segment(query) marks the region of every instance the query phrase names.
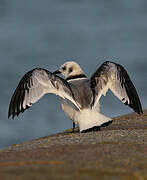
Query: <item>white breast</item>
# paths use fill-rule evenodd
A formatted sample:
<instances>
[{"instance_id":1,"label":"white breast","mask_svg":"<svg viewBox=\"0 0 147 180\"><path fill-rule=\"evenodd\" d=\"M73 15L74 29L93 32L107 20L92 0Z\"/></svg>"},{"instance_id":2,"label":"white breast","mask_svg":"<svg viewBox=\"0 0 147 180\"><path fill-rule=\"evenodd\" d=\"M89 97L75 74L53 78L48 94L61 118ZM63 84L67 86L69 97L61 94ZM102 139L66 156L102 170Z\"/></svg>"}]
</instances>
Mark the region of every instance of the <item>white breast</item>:
<instances>
[{"instance_id":1,"label":"white breast","mask_svg":"<svg viewBox=\"0 0 147 180\"><path fill-rule=\"evenodd\" d=\"M62 98L61 103L61 105L62 109L69 118L74 121L74 119L75 115L78 110L71 102L65 99L64 101Z\"/></svg>"}]
</instances>

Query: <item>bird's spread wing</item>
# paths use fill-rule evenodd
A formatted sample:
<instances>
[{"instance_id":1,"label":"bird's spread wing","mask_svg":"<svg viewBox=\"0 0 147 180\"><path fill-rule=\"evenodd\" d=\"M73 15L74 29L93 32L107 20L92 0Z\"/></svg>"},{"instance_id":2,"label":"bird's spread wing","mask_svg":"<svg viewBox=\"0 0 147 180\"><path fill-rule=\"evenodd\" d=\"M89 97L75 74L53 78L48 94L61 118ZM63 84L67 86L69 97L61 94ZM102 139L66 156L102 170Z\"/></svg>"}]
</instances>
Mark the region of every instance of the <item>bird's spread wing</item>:
<instances>
[{"instance_id":1,"label":"bird's spread wing","mask_svg":"<svg viewBox=\"0 0 147 180\"><path fill-rule=\"evenodd\" d=\"M131 81L129 76L125 69L120 65L112 62L107 61L105 62L104 62L92 76L91 79L91 86L93 93L94 98L93 99L92 107L95 107L102 95L105 95L109 88L114 94L114 95L118 97L124 104L129 106L130 107L136 112L139 114L141 114L143 113L139 97L135 88L132 82Z\"/></svg>"},{"instance_id":2,"label":"bird's spread wing","mask_svg":"<svg viewBox=\"0 0 147 180\"><path fill-rule=\"evenodd\" d=\"M11 99L11 101L9 107L8 117L12 116L13 119L16 115L18 116L22 111L22 113L36 102L43 96L48 93L52 93L58 95L64 99L66 98L67 99L71 101L74 105L78 107L78 106L74 100L73 94L70 87L67 82L63 79L44 69L38 68L36 68L26 73L20 81Z\"/></svg>"}]
</instances>

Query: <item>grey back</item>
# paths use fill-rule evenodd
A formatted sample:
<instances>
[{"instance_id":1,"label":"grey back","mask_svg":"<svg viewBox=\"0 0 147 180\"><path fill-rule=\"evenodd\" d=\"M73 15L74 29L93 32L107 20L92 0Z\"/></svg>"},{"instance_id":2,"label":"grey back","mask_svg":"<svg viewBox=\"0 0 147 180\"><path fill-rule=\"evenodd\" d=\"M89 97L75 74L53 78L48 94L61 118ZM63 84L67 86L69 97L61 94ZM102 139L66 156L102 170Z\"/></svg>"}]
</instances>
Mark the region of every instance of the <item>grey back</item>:
<instances>
[{"instance_id":1,"label":"grey back","mask_svg":"<svg viewBox=\"0 0 147 180\"><path fill-rule=\"evenodd\" d=\"M68 82L70 86L74 96L76 102L77 102L81 105L81 109L88 108L89 108L93 100L93 96L92 91L90 87L90 80L89 80L85 78L86 79L81 79L77 80L79 79L73 80L71 82L71 80Z\"/></svg>"}]
</instances>

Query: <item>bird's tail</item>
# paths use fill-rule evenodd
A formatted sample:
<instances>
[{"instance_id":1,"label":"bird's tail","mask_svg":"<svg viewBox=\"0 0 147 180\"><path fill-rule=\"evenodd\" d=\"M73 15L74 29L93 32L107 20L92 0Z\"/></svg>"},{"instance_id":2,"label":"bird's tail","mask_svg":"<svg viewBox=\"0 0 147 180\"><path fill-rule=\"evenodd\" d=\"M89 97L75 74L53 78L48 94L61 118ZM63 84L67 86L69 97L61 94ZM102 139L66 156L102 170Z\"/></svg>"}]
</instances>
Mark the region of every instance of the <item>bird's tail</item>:
<instances>
[{"instance_id":1,"label":"bird's tail","mask_svg":"<svg viewBox=\"0 0 147 180\"><path fill-rule=\"evenodd\" d=\"M79 126L80 130L80 132L81 132L88 129L92 128L96 126L101 126L103 124L107 122L112 121L111 118L109 118L103 115L96 111L88 109L83 109L85 110L79 111L75 114L75 122L77 122Z\"/></svg>"}]
</instances>

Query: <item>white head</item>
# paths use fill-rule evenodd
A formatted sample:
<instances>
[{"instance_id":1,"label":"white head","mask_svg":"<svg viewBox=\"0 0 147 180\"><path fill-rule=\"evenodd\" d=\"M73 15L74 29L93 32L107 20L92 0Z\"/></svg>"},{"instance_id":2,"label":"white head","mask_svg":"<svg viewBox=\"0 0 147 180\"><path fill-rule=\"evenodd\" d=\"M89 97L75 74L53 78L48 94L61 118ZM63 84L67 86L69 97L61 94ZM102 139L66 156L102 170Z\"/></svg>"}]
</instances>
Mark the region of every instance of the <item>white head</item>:
<instances>
[{"instance_id":1,"label":"white head","mask_svg":"<svg viewBox=\"0 0 147 180\"><path fill-rule=\"evenodd\" d=\"M59 69L60 70L55 71L54 74L60 74L61 73L67 80L67 78L81 75L84 75L84 73L80 66L76 62L72 61L67 61L69 62L66 62L62 65L61 66Z\"/></svg>"}]
</instances>

